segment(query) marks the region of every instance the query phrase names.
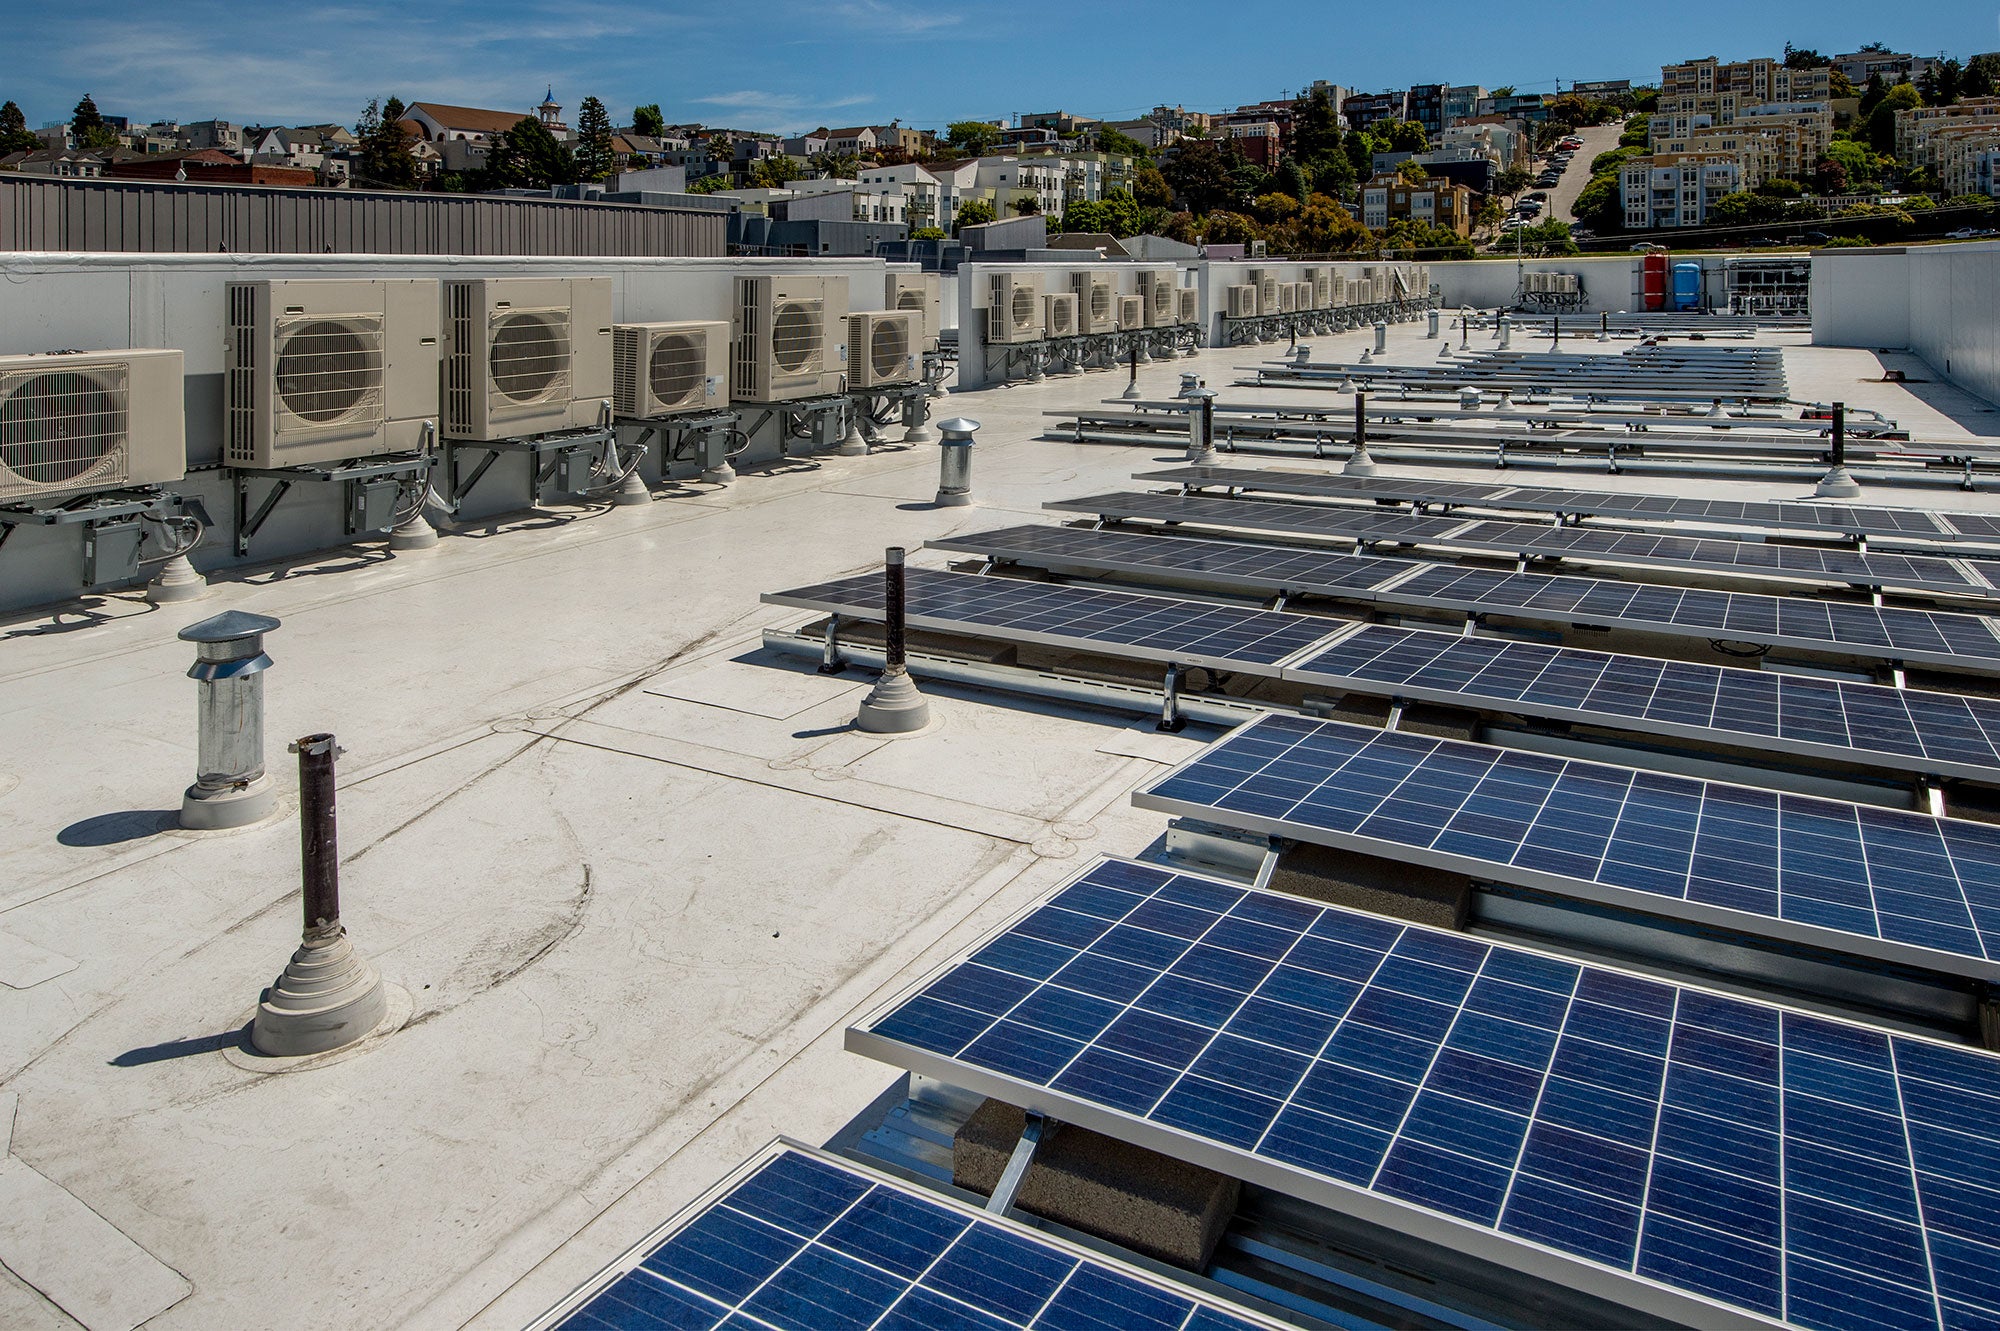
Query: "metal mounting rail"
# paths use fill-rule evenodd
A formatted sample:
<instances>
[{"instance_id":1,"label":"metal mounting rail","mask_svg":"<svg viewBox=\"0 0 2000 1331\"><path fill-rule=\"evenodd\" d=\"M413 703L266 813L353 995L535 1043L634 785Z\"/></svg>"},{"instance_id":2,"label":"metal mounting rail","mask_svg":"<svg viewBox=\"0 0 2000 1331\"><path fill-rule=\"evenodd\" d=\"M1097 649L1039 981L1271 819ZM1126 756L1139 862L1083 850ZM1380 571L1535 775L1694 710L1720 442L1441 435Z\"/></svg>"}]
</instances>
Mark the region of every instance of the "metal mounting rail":
<instances>
[{"instance_id":1,"label":"metal mounting rail","mask_svg":"<svg viewBox=\"0 0 2000 1331\"><path fill-rule=\"evenodd\" d=\"M351 536L367 530L384 530L390 523L376 521L385 495L414 480L427 482L438 458L429 452L348 461L327 466L305 465L271 469L229 467L234 496L235 548L238 558L248 556L251 542L283 498L299 483L342 484L347 492L345 532ZM253 511L249 502L252 478L268 479L273 485ZM393 520L393 501L388 515Z\"/></svg>"},{"instance_id":2,"label":"metal mounting rail","mask_svg":"<svg viewBox=\"0 0 2000 1331\"><path fill-rule=\"evenodd\" d=\"M527 502L530 508L539 502L541 490L563 464L565 456L601 447L616 440L615 430L608 427L592 427L513 439L482 441L446 440L443 444L446 486L443 496L447 510L456 518L464 501L503 454L527 455L533 459L528 469ZM468 472L462 472L460 455L466 453L483 454ZM542 459L555 455L545 466Z\"/></svg>"}]
</instances>

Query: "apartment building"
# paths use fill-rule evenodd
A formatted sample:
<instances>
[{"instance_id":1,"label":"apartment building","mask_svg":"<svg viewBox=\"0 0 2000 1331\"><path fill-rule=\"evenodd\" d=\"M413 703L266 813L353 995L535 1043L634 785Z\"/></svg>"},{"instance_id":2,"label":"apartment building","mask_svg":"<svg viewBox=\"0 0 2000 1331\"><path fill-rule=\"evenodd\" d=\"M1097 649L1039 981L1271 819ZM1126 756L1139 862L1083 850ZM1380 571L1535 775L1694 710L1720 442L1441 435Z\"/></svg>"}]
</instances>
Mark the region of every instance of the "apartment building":
<instances>
[{"instance_id":1,"label":"apartment building","mask_svg":"<svg viewBox=\"0 0 2000 1331\"><path fill-rule=\"evenodd\" d=\"M1895 154L1900 161L1911 167L1928 166L1935 170L1940 168L1932 142L1938 131L1954 127L1988 127L2000 125L2000 97L1967 98L1952 105L1899 110L1895 114Z\"/></svg>"},{"instance_id":2,"label":"apartment building","mask_svg":"<svg viewBox=\"0 0 2000 1331\"><path fill-rule=\"evenodd\" d=\"M1446 227L1461 236L1470 235L1473 191L1442 177L1429 178L1420 186L1413 185L1395 174L1374 176L1361 190L1362 223L1372 229L1383 229L1398 220L1406 219Z\"/></svg>"},{"instance_id":3,"label":"apartment building","mask_svg":"<svg viewBox=\"0 0 2000 1331\"><path fill-rule=\"evenodd\" d=\"M1136 164L1133 158L1125 155L1092 151L1065 153L1062 158L1065 170L1065 203L1099 201L1112 192L1132 190Z\"/></svg>"},{"instance_id":4,"label":"apartment building","mask_svg":"<svg viewBox=\"0 0 2000 1331\"><path fill-rule=\"evenodd\" d=\"M1025 157L1001 156L976 159L976 187L990 193L998 219L1038 211L1046 216L1062 213L1066 196L1066 169L1062 159L1053 157ZM1034 206L1023 208L1030 200Z\"/></svg>"},{"instance_id":5,"label":"apartment building","mask_svg":"<svg viewBox=\"0 0 2000 1331\"><path fill-rule=\"evenodd\" d=\"M1434 151L1455 153L1465 152L1490 158L1497 170L1529 166L1532 152L1531 137L1524 122L1498 117L1477 117L1463 120L1447 127L1435 140Z\"/></svg>"},{"instance_id":6,"label":"apartment building","mask_svg":"<svg viewBox=\"0 0 2000 1331\"><path fill-rule=\"evenodd\" d=\"M1973 193L1995 198L1994 157L2000 150L2000 123L1963 121L1945 123L1925 137L1925 152L1928 162L1936 173L1943 193L1948 196Z\"/></svg>"},{"instance_id":7,"label":"apartment building","mask_svg":"<svg viewBox=\"0 0 2000 1331\"><path fill-rule=\"evenodd\" d=\"M1900 81L1917 81L1939 64L1935 58L1875 49L1838 55L1832 58L1833 67L1839 69L1858 89L1876 75L1880 75L1885 84L1892 85Z\"/></svg>"},{"instance_id":8,"label":"apartment building","mask_svg":"<svg viewBox=\"0 0 2000 1331\"><path fill-rule=\"evenodd\" d=\"M1733 124L1745 108L1771 104L1829 103L1830 77L1827 69L1789 69L1780 61L1757 59L1725 64L1713 57L1662 67L1659 104L1650 121L1650 143L1681 138L1698 127ZM1826 106L1828 136L1831 132L1831 105Z\"/></svg>"},{"instance_id":9,"label":"apartment building","mask_svg":"<svg viewBox=\"0 0 2000 1331\"><path fill-rule=\"evenodd\" d=\"M1621 170L1621 197L1628 229L1699 226L1705 221L1712 203L1726 195L1746 188L1741 157L1731 152L1689 152L1659 153L1627 163Z\"/></svg>"},{"instance_id":10,"label":"apartment building","mask_svg":"<svg viewBox=\"0 0 2000 1331\"><path fill-rule=\"evenodd\" d=\"M944 226L939 179L923 166L912 163L893 166L872 166L861 171L858 176L859 183L870 191L884 195L895 194L902 196L903 219L913 228Z\"/></svg>"},{"instance_id":11,"label":"apartment building","mask_svg":"<svg viewBox=\"0 0 2000 1331\"><path fill-rule=\"evenodd\" d=\"M1478 115L1480 104L1490 96L1489 91L1481 85L1455 85L1444 88L1442 96L1442 127L1447 130L1460 122Z\"/></svg>"},{"instance_id":12,"label":"apartment building","mask_svg":"<svg viewBox=\"0 0 2000 1331\"><path fill-rule=\"evenodd\" d=\"M1384 92L1349 95L1339 108L1350 130L1363 130L1384 122L1409 119L1408 89Z\"/></svg>"}]
</instances>

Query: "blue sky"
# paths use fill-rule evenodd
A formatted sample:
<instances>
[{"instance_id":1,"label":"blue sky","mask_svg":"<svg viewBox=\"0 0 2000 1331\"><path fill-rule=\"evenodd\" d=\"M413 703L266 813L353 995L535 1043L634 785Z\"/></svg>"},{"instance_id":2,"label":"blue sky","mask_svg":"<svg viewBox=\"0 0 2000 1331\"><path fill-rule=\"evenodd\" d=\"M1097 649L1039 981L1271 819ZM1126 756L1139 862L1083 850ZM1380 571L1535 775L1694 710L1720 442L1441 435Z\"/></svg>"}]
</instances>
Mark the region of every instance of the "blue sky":
<instances>
[{"instance_id":1,"label":"blue sky","mask_svg":"<svg viewBox=\"0 0 2000 1331\"><path fill-rule=\"evenodd\" d=\"M1526 7L1438 0L1425 4L1159 0L1016 6L899 0L751 0L732 4L674 0L393 0L328 0L321 6L271 8L204 0L141 8L108 0L0 0L0 98L19 101L33 126L59 119L88 91L107 114L270 123L353 122L366 99L379 95L526 111L550 84L570 115L584 94L600 96L621 124L635 103L658 101L669 119L776 130L890 121L921 125L1055 109L1113 118L1134 117L1160 101L1209 110L1283 94L1319 78L1372 90L1434 80L1542 90L1582 78L1655 78L1661 62L1714 54L1728 60L1778 54L1786 40L1834 54L1874 39L1915 53L1964 55L2000 49L2000 11L1993 5L1934 0L1902 6L1835 0L1677 0L1672 5L1552 0Z\"/></svg>"}]
</instances>

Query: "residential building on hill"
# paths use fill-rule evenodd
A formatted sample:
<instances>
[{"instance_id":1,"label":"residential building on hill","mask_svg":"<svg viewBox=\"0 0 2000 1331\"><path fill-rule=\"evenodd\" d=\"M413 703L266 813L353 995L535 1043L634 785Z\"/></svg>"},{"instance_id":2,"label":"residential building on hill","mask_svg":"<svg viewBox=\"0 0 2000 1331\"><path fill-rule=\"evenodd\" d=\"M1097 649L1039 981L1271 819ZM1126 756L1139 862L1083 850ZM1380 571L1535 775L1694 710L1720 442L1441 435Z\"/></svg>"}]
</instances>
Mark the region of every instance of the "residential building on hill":
<instances>
[{"instance_id":1,"label":"residential building on hill","mask_svg":"<svg viewBox=\"0 0 2000 1331\"><path fill-rule=\"evenodd\" d=\"M1427 223L1446 228L1461 236L1470 235L1472 222L1472 190L1441 177L1428 178L1421 186L1413 185L1393 173L1373 177L1361 190L1362 224L1380 231L1399 219Z\"/></svg>"}]
</instances>

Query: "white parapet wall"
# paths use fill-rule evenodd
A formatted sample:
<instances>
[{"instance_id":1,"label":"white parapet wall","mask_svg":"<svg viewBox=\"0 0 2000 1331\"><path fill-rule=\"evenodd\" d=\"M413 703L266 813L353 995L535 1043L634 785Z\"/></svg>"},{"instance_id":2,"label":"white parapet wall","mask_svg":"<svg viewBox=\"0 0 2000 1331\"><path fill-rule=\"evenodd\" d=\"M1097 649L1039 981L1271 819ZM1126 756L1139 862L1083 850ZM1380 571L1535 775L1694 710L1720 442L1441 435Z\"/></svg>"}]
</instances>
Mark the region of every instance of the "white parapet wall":
<instances>
[{"instance_id":1,"label":"white parapet wall","mask_svg":"<svg viewBox=\"0 0 2000 1331\"><path fill-rule=\"evenodd\" d=\"M1443 306L1451 310L1465 305L1480 311L1515 306L1522 286L1522 275L1527 272L1576 274L1581 280L1585 313L1637 312L1641 307L1641 256L1627 255L1526 259L1518 262L1495 259L1443 261L1430 264L1433 282L1439 287ZM1712 303L1727 306L1719 260L1708 275Z\"/></svg>"},{"instance_id":2,"label":"white parapet wall","mask_svg":"<svg viewBox=\"0 0 2000 1331\"><path fill-rule=\"evenodd\" d=\"M1079 261L1070 262L998 263L967 262L960 266L954 283L957 291L947 298L947 308L955 307L959 357L954 390L971 390L994 386L1006 381L1004 344L989 352L988 304L991 281L994 274L1015 275L1039 282L1043 294L1071 292L1073 276L1086 273L1110 276L1114 298L1139 294L1139 273L1167 273L1176 287L1200 287L1198 264L1177 262ZM1203 317L1206 321L1209 309L1204 302Z\"/></svg>"},{"instance_id":3,"label":"white parapet wall","mask_svg":"<svg viewBox=\"0 0 2000 1331\"><path fill-rule=\"evenodd\" d=\"M1811 280L1814 344L1914 352L1939 376L1990 402L2000 403L2000 242L1979 241L1931 246L1836 249L1815 252Z\"/></svg>"},{"instance_id":4,"label":"white parapet wall","mask_svg":"<svg viewBox=\"0 0 2000 1331\"><path fill-rule=\"evenodd\" d=\"M872 259L634 258L552 258L505 256L139 254L17 252L0 255L0 353L171 347L183 351L188 478L167 488L199 500L216 522L193 559L202 571L287 558L350 545L342 485L295 484L259 530L248 556L236 555L234 475L222 467L226 285L234 280L324 278L607 277L612 282L614 322L731 320L738 274L809 272L848 277L848 307L854 311L881 310L886 300L885 263ZM78 526L22 525L0 550L0 614L66 600L81 594ZM523 508L531 485L526 454L501 455L468 498L460 517L474 521ZM741 458L748 465L777 456L776 424L767 422ZM652 449L641 475L659 480L658 449ZM269 489L269 481L256 480L254 503ZM747 427L763 409L743 408ZM627 443L637 437L637 427L620 428Z\"/></svg>"}]
</instances>

